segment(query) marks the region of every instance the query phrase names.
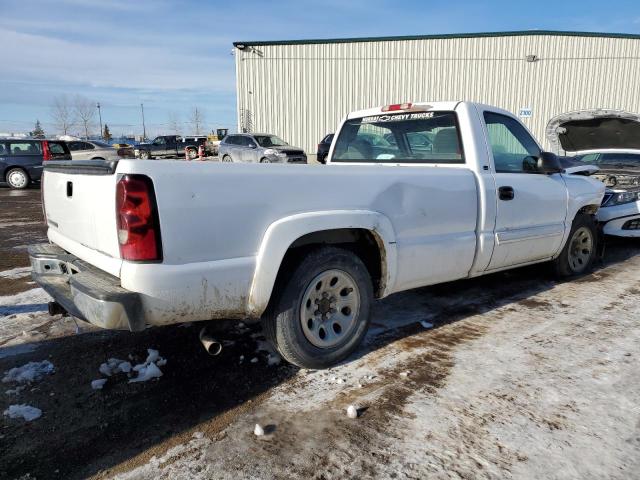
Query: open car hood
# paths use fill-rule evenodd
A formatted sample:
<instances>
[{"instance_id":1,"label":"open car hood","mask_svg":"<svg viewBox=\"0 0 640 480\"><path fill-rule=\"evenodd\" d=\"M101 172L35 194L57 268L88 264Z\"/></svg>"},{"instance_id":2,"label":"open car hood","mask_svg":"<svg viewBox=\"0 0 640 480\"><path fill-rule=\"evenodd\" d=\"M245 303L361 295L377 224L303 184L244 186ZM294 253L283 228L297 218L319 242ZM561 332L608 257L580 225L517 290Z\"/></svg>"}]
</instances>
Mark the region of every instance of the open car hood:
<instances>
[{"instance_id":1,"label":"open car hood","mask_svg":"<svg viewBox=\"0 0 640 480\"><path fill-rule=\"evenodd\" d=\"M559 115L551 119L547 125L546 135L553 148L554 153L561 153L578 154L582 152L605 149L640 149L640 114L626 112L619 110L596 109L570 112Z\"/></svg>"}]
</instances>

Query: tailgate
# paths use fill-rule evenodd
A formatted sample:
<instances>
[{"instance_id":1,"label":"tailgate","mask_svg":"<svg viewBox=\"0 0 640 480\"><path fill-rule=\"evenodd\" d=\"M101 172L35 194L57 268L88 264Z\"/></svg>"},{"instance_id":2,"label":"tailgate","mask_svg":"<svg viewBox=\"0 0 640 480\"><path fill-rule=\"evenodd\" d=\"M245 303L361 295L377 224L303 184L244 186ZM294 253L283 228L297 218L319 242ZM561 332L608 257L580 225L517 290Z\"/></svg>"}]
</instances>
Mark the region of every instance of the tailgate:
<instances>
[{"instance_id":1,"label":"tailgate","mask_svg":"<svg viewBox=\"0 0 640 480\"><path fill-rule=\"evenodd\" d=\"M115 276L119 276L121 264L117 232L115 198L117 177L115 173L117 161L101 161L70 161L45 163L45 179L43 185L43 197L48 227L48 236L51 241L81 259Z\"/></svg>"}]
</instances>

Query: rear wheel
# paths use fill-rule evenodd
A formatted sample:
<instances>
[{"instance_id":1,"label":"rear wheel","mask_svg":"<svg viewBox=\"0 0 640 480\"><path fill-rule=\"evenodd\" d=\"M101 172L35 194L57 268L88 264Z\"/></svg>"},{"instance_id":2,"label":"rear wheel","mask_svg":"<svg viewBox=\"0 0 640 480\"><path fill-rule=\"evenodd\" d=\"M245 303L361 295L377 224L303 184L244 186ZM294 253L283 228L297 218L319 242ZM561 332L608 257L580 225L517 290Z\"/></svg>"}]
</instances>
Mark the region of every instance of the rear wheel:
<instances>
[{"instance_id":1,"label":"rear wheel","mask_svg":"<svg viewBox=\"0 0 640 480\"><path fill-rule=\"evenodd\" d=\"M141 150L139 154L140 159L150 159L151 157L148 151Z\"/></svg>"},{"instance_id":2,"label":"rear wheel","mask_svg":"<svg viewBox=\"0 0 640 480\"><path fill-rule=\"evenodd\" d=\"M193 160L198 157L197 153L197 150L193 149L194 148L189 148L187 151L188 158L191 160Z\"/></svg>"},{"instance_id":3,"label":"rear wheel","mask_svg":"<svg viewBox=\"0 0 640 480\"><path fill-rule=\"evenodd\" d=\"M293 270L279 290L275 292L274 300L263 320L267 336L286 360L301 367L316 369L330 367L350 355L361 343L369 326L371 306L373 302L372 282L366 267L358 256L349 251L332 247L322 247L306 256Z\"/></svg>"},{"instance_id":4,"label":"rear wheel","mask_svg":"<svg viewBox=\"0 0 640 480\"><path fill-rule=\"evenodd\" d=\"M569 237L560 255L553 262L556 274L561 277L569 277L583 274L589 271L595 258L597 249L597 231L594 219L591 215L584 214L580 214L574 219Z\"/></svg>"},{"instance_id":5,"label":"rear wheel","mask_svg":"<svg viewBox=\"0 0 640 480\"><path fill-rule=\"evenodd\" d=\"M11 168L6 174L5 179L10 188L15 189L26 189L30 182L27 172L20 168Z\"/></svg>"},{"instance_id":6,"label":"rear wheel","mask_svg":"<svg viewBox=\"0 0 640 480\"><path fill-rule=\"evenodd\" d=\"M271 163L271 161L270 160L266 158L262 158L260 161L260 163Z\"/></svg>"},{"instance_id":7,"label":"rear wheel","mask_svg":"<svg viewBox=\"0 0 640 480\"><path fill-rule=\"evenodd\" d=\"M229 163L233 163L233 162L232 158L228 155L224 155L222 158L222 162Z\"/></svg>"}]
</instances>

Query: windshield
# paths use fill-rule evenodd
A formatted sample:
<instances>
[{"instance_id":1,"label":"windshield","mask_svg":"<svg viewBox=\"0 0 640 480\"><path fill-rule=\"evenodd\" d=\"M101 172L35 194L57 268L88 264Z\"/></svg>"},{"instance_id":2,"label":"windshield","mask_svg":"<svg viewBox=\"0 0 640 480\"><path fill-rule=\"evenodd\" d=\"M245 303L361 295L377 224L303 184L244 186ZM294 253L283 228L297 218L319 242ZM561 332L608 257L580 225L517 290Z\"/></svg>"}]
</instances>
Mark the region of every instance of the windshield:
<instances>
[{"instance_id":1,"label":"windshield","mask_svg":"<svg viewBox=\"0 0 640 480\"><path fill-rule=\"evenodd\" d=\"M454 112L420 112L410 113L386 114L348 120L344 123L334 147L333 162L416 163L465 163L459 137L457 118Z\"/></svg>"},{"instance_id":2,"label":"windshield","mask_svg":"<svg viewBox=\"0 0 640 480\"><path fill-rule=\"evenodd\" d=\"M594 153L590 154L587 154L576 157L576 159L584 163L588 163L603 166L627 166L640 168L640 153L636 154L632 153Z\"/></svg>"},{"instance_id":3,"label":"windshield","mask_svg":"<svg viewBox=\"0 0 640 480\"><path fill-rule=\"evenodd\" d=\"M253 136L260 146L267 148L277 146L284 146L289 145L285 141L274 135L257 135Z\"/></svg>"}]
</instances>

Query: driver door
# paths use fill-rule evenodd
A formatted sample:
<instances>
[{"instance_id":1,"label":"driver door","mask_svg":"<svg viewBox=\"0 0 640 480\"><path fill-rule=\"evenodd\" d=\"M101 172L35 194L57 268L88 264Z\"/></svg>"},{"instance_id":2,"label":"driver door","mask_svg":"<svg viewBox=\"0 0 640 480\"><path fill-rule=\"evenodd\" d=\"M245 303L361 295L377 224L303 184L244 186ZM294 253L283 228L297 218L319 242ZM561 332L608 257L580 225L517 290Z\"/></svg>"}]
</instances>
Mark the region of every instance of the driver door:
<instances>
[{"instance_id":1,"label":"driver door","mask_svg":"<svg viewBox=\"0 0 640 480\"><path fill-rule=\"evenodd\" d=\"M496 189L497 212L494 230L495 244L491 260L487 270L499 269L552 257L560 248L564 233L568 202L567 190L561 174L548 175L537 171L537 159L541 153L541 149L525 128L514 118L496 112L484 111L487 140L492 154Z\"/></svg>"}]
</instances>

